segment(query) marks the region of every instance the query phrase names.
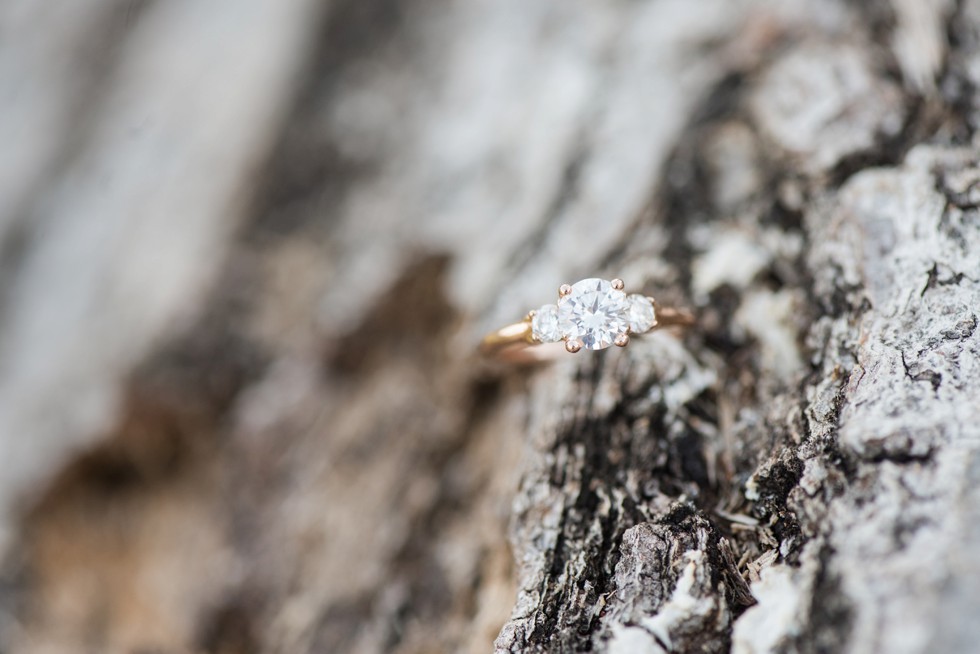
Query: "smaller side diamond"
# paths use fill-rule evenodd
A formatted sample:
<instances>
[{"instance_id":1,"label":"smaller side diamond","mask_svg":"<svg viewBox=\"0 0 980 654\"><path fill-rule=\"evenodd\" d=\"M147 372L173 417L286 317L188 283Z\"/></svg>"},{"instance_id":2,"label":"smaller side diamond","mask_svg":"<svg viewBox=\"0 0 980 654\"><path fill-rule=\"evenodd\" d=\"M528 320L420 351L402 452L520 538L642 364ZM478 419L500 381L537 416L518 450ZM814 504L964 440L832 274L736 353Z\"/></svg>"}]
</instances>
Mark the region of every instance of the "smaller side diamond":
<instances>
[{"instance_id":1,"label":"smaller side diamond","mask_svg":"<svg viewBox=\"0 0 980 654\"><path fill-rule=\"evenodd\" d=\"M630 329L632 333L640 334L649 331L656 323L656 319L654 306L650 299L642 295L634 294L629 296L629 319Z\"/></svg>"},{"instance_id":2,"label":"smaller side diamond","mask_svg":"<svg viewBox=\"0 0 980 654\"><path fill-rule=\"evenodd\" d=\"M562 335L559 330L558 307L553 304L546 304L537 310L532 319L532 334L535 339L542 342L556 342L562 340Z\"/></svg>"}]
</instances>

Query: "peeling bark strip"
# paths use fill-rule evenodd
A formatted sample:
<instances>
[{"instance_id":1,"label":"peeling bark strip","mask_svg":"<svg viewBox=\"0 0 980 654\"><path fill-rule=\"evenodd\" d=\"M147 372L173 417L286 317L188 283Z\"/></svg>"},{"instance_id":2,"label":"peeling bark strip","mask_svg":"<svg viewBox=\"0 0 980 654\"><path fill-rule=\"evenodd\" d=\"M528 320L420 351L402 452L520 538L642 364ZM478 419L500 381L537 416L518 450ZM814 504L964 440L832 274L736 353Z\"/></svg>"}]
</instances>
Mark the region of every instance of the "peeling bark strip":
<instances>
[{"instance_id":1,"label":"peeling bark strip","mask_svg":"<svg viewBox=\"0 0 980 654\"><path fill-rule=\"evenodd\" d=\"M0 6L0 65L0 88L0 135L0 347L0 491L0 652L217 652L501 652L972 653L980 639L980 107L980 0L652 0L621 2L562 0L259 2L73 2L57 11ZM549 369L495 376L475 367L469 345L545 300L559 283L593 275L615 276L668 304L697 308L698 329L634 340L627 350L569 356Z\"/></svg>"}]
</instances>

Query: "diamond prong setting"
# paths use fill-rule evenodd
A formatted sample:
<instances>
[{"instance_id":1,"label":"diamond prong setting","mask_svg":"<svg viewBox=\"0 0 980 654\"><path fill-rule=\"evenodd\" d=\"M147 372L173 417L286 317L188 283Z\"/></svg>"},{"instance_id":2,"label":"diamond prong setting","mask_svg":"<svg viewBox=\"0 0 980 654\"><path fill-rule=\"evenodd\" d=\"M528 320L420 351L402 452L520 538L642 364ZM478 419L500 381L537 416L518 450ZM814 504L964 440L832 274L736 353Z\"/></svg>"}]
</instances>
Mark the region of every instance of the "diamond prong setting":
<instances>
[{"instance_id":1,"label":"diamond prong setting","mask_svg":"<svg viewBox=\"0 0 980 654\"><path fill-rule=\"evenodd\" d=\"M597 278L589 278L575 283L566 294L559 299L558 306L559 329L565 339L579 341L583 348L594 350L604 349L612 345L618 335L629 331L629 320L628 316L630 304L626 294L620 289L614 288L612 282Z\"/></svg>"},{"instance_id":2,"label":"diamond prong setting","mask_svg":"<svg viewBox=\"0 0 980 654\"><path fill-rule=\"evenodd\" d=\"M553 304L547 304L532 312L530 319L532 331L532 336L535 341L542 343L557 342L563 339L563 336L559 329L558 318L558 307Z\"/></svg>"},{"instance_id":3,"label":"diamond prong setting","mask_svg":"<svg viewBox=\"0 0 980 654\"><path fill-rule=\"evenodd\" d=\"M623 279L587 278L571 284L561 284L556 302L527 312L520 322L508 325L487 334L480 342L479 351L484 357L496 356L503 360L522 363L539 362L560 351L557 346L559 342L569 353L576 353L585 349L594 350L606 349L614 345L621 348L628 346L634 337L665 327L690 327L696 324L695 315L691 311L658 304L652 297L634 293L626 294ZM543 347L539 350L533 347L550 343L556 347ZM524 353L524 348L533 348L528 352Z\"/></svg>"},{"instance_id":4,"label":"diamond prong setting","mask_svg":"<svg viewBox=\"0 0 980 654\"><path fill-rule=\"evenodd\" d=\"M654 328L657 323L653 299L637 294L626 295L624 281L618 278L610 280L588 278L572 284L562 284L559 288L559 298L557 304L548 304L529 312L526 320L530 323L531 331L529 341L537 343L550 343L563 341L567 351L573 353L585 349L596 350L605 349L613 345L624 347L629 344L631 335L642 334Z\"/></svg>"},{"instance_id":5,"label":"diamond prong setting","mask_svg":"<svg viewBox=\"0 0 980 654\"><path fill-rule=\"evenodd\" d=\"M630 328L631 333L644 333L654 328L657 324L655 304L654 299L638 294L628 295L629 303L628 315Z\"/></svg>"}]
</instances>

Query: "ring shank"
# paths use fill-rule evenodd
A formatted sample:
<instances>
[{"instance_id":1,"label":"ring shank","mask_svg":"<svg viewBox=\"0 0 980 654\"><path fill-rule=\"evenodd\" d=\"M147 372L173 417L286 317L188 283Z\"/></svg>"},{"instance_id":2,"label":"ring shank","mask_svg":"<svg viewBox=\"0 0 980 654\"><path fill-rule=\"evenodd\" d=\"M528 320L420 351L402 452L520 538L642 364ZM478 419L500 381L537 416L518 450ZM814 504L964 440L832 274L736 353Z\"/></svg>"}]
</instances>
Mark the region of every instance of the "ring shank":
<instances>
[{"instance_id":1,"label":"ring shank","mask_svg":"<svg viewBox=\"0 0 980 654\"><path fill-rule=\"evenodd\" d=\"M690 310L667 307L662 307L654 302L656 322L652 330L671 327L689 327L694 325L696 321L694 314Z\"/></svg>"},{"instance_id":2,"label":"ring shank","mask_svg":"<svg viewBox=\"0 0 980 654\"><path fill-rule=\"evenodd\" d=\"M527 346L534 345L531 321L527 319L521 322L509 325L493 332L484 337L480 345L480 352L485 355L493 355L507 349L522 345Z\"/></svg>"}]
</instances>

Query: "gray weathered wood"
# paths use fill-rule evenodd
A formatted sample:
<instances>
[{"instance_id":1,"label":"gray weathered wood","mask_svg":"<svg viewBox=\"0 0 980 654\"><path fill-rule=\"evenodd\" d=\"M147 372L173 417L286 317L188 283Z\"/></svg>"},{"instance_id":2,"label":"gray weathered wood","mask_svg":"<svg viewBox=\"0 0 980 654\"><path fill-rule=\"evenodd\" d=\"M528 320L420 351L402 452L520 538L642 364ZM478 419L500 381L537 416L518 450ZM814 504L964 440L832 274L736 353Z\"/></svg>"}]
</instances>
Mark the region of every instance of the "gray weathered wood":
<instances>
[{"instance_id":1,"label":"gray weathered wood","mask_svg":"<svg viewBox=\"0 0 980 654\"><path fill-rule=\"evenodd\" d=\"M679 1L593 3L563 0L399 3L346 0L319 7L311 2L64 2L57 12L16 1L1 10L0 126L0 293L0 651L419 652L971 652L980 637L980 334L980 157L977 149L980 1ZM482 333L552 299L559 283L599 273L698 312L698 328L637 339L626 349L565 357L550 367L514 371L485 366L471 354Z\"/></svg>"}]
</instances>

